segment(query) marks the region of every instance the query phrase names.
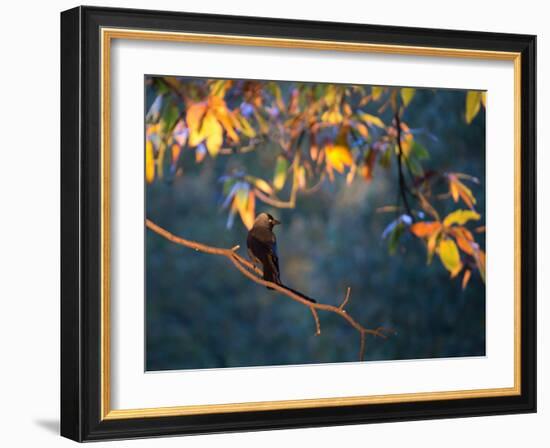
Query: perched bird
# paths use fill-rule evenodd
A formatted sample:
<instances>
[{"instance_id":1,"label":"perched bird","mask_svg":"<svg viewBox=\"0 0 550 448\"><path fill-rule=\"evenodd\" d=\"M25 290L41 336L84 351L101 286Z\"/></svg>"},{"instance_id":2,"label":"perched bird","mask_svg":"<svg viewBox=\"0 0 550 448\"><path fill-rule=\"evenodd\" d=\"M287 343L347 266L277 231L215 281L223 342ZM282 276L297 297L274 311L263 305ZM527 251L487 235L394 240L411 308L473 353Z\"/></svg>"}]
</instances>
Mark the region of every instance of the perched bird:
<instances>
[{"instance_id":1,"label":"perched bird","mask_svg":"<svg viewBox=\"0 0 550 448\"><path fill-rule=\"evenodd\" d=\"M311 302L316 304L316 301L293 289L283 284L280 279L279 258L278 258L276 237L273 231L274 226L281 223L271 215L267 213L260 213L256 218L252 228L248 233L247 242L248 253L250 258L254 264L262 266L264 280L275 283Z\"/></svg>"},{"instance_id":2,"label":"perched bird","mask_svg":"<svg viewBox=\"0 0 550 448\"><path fill-rule=\"evenodd\" d=\"M274 283L281 284L276 238L273 232L273 227L281 223L268 213L260 213L256 218L252 228L248 233L247 240L248 254L254 264L262 266L263 272L263 279Z\"/></svg>"}]
</instances>

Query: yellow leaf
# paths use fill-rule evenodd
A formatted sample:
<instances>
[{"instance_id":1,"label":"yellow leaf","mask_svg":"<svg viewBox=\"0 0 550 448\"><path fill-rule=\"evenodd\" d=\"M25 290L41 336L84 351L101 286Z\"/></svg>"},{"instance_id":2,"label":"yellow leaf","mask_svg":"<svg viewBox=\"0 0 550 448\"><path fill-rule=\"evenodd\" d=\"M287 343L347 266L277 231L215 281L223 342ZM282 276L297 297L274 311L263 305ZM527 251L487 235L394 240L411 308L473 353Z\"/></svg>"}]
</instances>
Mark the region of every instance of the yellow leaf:
<instances>
[{"instance_id":1,"label":"yellow leaf","mask_svg":"<svg viewBox=\"0 0 550 448\"><path fill-rule=\"evenodd\" d=\"M372 87L371 88L371 92L373 100L378 100L381 96L384 90L384 88L382 87L374 86Z\"/></svg>"},{"instance_id":2,"label":"yellow leaf","mask_svg":"<svg viewBox=\"0 0 550 448\"><path fill-rule=\"evenodd\" d=\"M330 144L326 146L326 155L327 161L334 169L340 173L343 173L345 166L351 166L353 162L353 159L350 151L348 147L341 144L334 145Z\"/></svg>"},{"instance_id":3,"label":"yellow leaf","mask_svg":"<svg viewBox=\"0 0 550 448\"><path fill-rule=\"evenodd\" d=\"M450 239L445 239L440 242L438 248L438 253L441 261L445 268L450 272L452 277L456 276L460 271L462 269L462 265L458 249L454 241Z\"/></svg>"},{"instance_id":4,"label":"yellow leaf","mask_svg":"<svg viewBox=\"0 0 550 448\"><path fill-rule=\"evenodd\" d=\"M410 228L411 232L418 237L424 238L429 236L441 228L441 223L436 221L432 222L420 222L412 224Z\"/></svg>"},{"instance_id":5,"label":"yellow leaf","mask_svg":"<svg viewBox=\"0 0 550 448\"><path fill-rule=\"evenodd\" d=\"M286 158L282 156L278 156L277 158L274 176L273 185L276 190L281 190L284 186L286 180L288 167L288 162Z\"/></svg>"},{"instance_id":6,"label":"yellow leaf","mask_svg":"<svg viewBox=\"0 0 550 448\"><path fill-rule=\"evenodd\" d=\"M330 124L338 124L342 122L343 120L343 116L340 111L340 109L336 106L332 108L323 113L322 118L323 121Z\"/></svg>"},{"instance_id":7,"label":"yellow leaf","mask_svg":"<svg viewBox=\"0 0 550 448\"><path fill-rule=\"evenodd\" d=\"M480 215L476 212L472 210L455 210L455 211L446 216L443 222L444 226L449 227L453 224L463 225L471 220L480 220Z\"/></svg>"},{"instance_id":8,"label":"yellow leaf","mask_svg":"<svg viewBox=\"0 0 550 448\"><path fill-rule=\"evenodd\" d=\"M272 194L273 190L269 184L264 180L263 179L255 178L253 184L254 182L255 187L267 194Z\"/></svg>"},{"instance_id":9,"label":"yellow leaf","mask_svg":"<svg viewBox=\"0 0 550 448\"><path fill-rule=\"evenodd\" d=\"M240 114L239 114L237 119L242 127L242 131L244 135L250 138L254 138L256 135L256 131L252 127L249 122L245 117Z\"/></svg>"},{"instance_id":10,"label":"yellow leaf","mask_svg":"<svg viewBox=\"0 0 550 448\"><path fill-rule=\"evenodd\" d=\"M360 118L368 124L382 128L386 127L382 120L378 117L367 113L362 113L361 115L360 113Z\"/></svg>"},{"instance_id":11,"label":"yellow leaf","mask_svg":"<svg viewBox=\"0 0 550 448\"><path fill-rule=\"evenodd\" d=\"M479 112L480 108L481 96L481 92L477 91L468 91L466 97L466 107L465 118L467 123L470 124Z\"/></svg>"},{"instance_id":12,"label":"yellow leaf","mask_svg":"<svg viewBox=\"0 0 550 448\"><path fill-rule=\"evenodd\" d=\"M205 116L203 120L201 131L202 135L206 136L206 146L210 155L214 157L218 154L223 142L223 129L219 122L211 111L208 111Z\"/></svg>"},{"instance_id":13,"label":"yellow leaf","mask_svg":"<svg viewBox=\"0 0 550 448\"><path fill-rule=\"evenodd\" d=\"M255 197L254 192L250 191L244 207L238 207L240 217L243 223L247 229L251 229L254 223L255 217Z\"/></svg>"},{"instance_id":14,"label":"yellow leaf","mask_svg":"<svg viewBox=\"0 0 550 448\"><path fill-rule=\"evenodd\" d=\"M155 175L155 167L154 154L153 145L151 141L147 140L146 144L145 153L145 175L147 183L152 183L154 179Z\"/></svg>"},{"instance_id":15,"label":"yellow leaf","mask_svg":"<svg viewBox=\"0 0 550 448\"><path fill-rule=\"evenodd\" d=\"M404 105L407 106L413 98L415 94L416 90L415 88L401 88L400 91L401 97Z\"/></svg>"}]
</instances>

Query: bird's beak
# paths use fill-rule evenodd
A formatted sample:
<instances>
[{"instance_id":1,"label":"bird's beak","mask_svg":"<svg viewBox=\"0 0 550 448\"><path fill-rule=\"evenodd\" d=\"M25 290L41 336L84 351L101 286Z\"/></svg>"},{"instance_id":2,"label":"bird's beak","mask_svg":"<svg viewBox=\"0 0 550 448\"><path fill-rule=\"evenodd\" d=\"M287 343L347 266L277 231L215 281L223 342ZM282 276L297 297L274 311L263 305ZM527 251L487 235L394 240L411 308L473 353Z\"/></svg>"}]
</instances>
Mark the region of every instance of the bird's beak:
<instances>
[{"instance_id":1,"label":"bird's beak","mask_svg":"<svg viewBox=\"0 0 550 448\"><path fill-rule=\"evenodd\" d=\"M273 225L277 225L282 223L281 222L274 218L273 221Z\"/></svg>"}]
</instances>

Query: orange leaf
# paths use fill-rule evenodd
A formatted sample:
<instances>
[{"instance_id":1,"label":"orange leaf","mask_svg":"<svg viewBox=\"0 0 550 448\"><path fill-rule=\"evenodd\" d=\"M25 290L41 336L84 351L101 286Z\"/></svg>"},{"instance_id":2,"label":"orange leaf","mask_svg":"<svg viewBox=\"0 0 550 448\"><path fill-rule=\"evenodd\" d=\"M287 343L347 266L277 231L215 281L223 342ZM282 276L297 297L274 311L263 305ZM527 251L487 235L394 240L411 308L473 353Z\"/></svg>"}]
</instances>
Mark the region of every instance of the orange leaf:
<instances>
[{"instance_id":1,"label":"orange leaf","mask_svg":"<svg viewBox=\"0 0 550 448\"><path fill-rule=\"evenodd\" d=\"M462 283L462 288L464 291L471 277L471 270L467 269L464 272Z\"/></svg>"},{"instance_id":2,"label":"orange leaf","mask_svg":"<svg viewBox=\"0 0 550 448\"><path fill-rule=\"evenodd\" d=\"M195 103L190 106L187 111L186 117L187 125L190 131L191 132L196 131L194 132L199 132L202 119L206 111L207 107L205 103Z\"/></svg>"},{"instance_id":3,"label":"orange leaf","mask_svg":"<svg viewBox=\"0 0 550 448\"><path fill-rule=\"evenodd\" d=\"M172 163L174 166L177 162L181 149L179 145L174 143L171 148L171 155Z\"/></svg>"},{"instance_id":4,"label":"orange leaf","mask_svg":"<svg viewBox=\"0 0 550 448\"><path fill-rule=\"evenodd\" d=\"M422 238L427 237L431 235L435 232L441 230L441 223L436 221L431 222L420 222L412 224L410 228L411 232L417 236Z\"/></svg>"}]
</instances>

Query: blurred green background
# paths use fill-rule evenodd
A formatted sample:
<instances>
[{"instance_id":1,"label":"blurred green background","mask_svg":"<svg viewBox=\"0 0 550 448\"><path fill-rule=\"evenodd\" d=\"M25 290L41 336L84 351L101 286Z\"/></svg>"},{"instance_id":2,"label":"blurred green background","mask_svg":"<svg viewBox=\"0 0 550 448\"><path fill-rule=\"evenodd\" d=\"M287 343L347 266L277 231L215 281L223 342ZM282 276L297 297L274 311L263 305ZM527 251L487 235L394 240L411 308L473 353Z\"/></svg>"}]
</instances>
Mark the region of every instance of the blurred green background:
<instances>
[{"instance_id":1,"label":"blurred green background","mask_svg":"<svg viewBox=\"0 0 550 448\"><path fill-rule=\"evenodd\" d=\"M357 179L348 187L343 176L337 174L334 184L326 181L319 192L308 196L298 195L297 208L290 210L275 209L258 202L256 213L267 211L283 222L276 228L282 280L286 284L324 303L340 305L348 285L353 289L347 311L366 327L389 326L397 332L386 339L367 337L366 360L392 360L485 355L485 286L476 272L465 291L461 290L460 279L452 279L438 260L426 265L426 249L420 240L406 232L395 255L388 254L388 242L381 237L386 226L395 218L394 214L377 212L377 208L396 203L398 183L394 164L390 171L376 165L372 183ZM284 296L266 289L242 276L226 258L196 252L170 242L150 231L146 231L146 370L192 369L358 361L359 334L339 316L320 311L321 335L315 337L315 324L308 309ZM227 211L222 209L221 176L234 169L242 169L269 180L273 177L274 159L278 150L268 143L255 152L227 157L207 158L200 164L195 164L194 151L184 149L180 162L184 175L146 186L146 215L159 225L182 237L218 247L241 246L240 254L246 255L246 229L238 217L231 229L226 229ZM485 206L485 111L481 111L472 124L466 125L464 118L465 91L419 89L402 118L415 133L415 139L429 149L431 157L423 166L442 171L464 172L480 178L480 184L472 186L483 221ZM434 203L443 216L457 206L448 200ZM147 108L152 102L156 93L146 87Z\"/></svg>"}]
</instances>

